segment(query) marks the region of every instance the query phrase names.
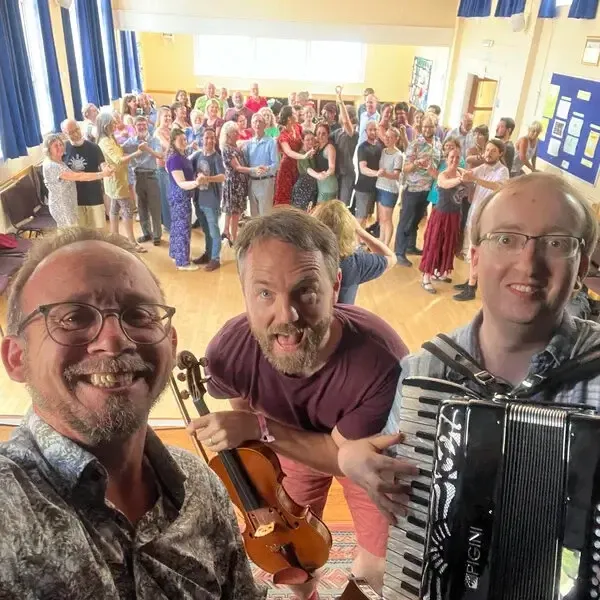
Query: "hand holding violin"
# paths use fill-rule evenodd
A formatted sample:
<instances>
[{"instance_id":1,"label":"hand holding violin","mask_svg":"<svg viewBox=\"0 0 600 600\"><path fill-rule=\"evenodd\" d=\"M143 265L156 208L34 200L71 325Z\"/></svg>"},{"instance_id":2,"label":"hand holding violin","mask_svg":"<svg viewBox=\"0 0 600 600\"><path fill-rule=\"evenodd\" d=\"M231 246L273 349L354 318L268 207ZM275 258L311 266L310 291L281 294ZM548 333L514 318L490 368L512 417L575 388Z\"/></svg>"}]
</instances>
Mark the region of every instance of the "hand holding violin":
<instances>
[{"instance_id":1,"label":"hand holding violin","mask_svg":"<svg viewBox=\"0 0 600 600\"><path fill-rule=\"evenodd\" d=\"M220 452L224 450L237 448L247 441L259 440L261 435L260 429L256 415L250 411L236 410L231 410L209 414L192 420L187 428L190 434L194 434L198 440L213 452Z\"/></svg>"}]
</instances>

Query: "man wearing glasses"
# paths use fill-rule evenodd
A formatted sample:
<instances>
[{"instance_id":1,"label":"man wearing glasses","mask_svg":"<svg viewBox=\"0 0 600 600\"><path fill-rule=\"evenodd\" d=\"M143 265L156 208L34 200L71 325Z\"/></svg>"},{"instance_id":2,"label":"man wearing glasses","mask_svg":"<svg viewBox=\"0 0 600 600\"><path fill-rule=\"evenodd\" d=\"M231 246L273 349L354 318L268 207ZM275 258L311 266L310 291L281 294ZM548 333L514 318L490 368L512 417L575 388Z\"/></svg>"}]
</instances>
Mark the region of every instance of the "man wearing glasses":
<instances>
[{"instance_id":1,"label":"man wearing glasses","mask_svg":"<svg viewBox=\"0 0 600 600\"><path fill-rule=\"evenodd\" d=\"M580 289L598 238L596 218L588 202L562 177L543 173L535 173L512 180L480 203L472 218L472 263L479 280L483 308L471 323L451 334L451 338L472 356L486 370L502 381L515 387L528 376L546 372L600 344L600 325L571 317L565 309L575 291ZM469 380L450 369L426 351L409 356L402 361L402 374L384 433L388 435L346 443L340 450L338 457L341 470L365 489L390 520L404 499L392 495L407 493L401 486L387 485L384 472L410 473L410 462L376 454L381 450L398 442L403 377L424 376L450 380L470 387ZM571 383L557 390L553 401L563 403L585 403L600 412L600 374L587 382Z\"/></svg>"},{"instance_id":2,"label":"man wearing glasses","mask_svg":"<svg viewBox=\"0 0 600 600\"><path fill-rule=\"evenodd\" d=\"M1 341L2 360L11 379L27 384L33 406L9 442L0 445L0 597L85 599L98 598L181 599L257 599L266 596L254 583L228 496L206 464L182 449L166 448L148 425L148 414L167 384L174 364L177 337L171 322L175 309L166 305L157 279L119 236L109 236L98 231L74 229L37 243L12 284L8 310L8 336Z\"/></svg>"}]
</instances>

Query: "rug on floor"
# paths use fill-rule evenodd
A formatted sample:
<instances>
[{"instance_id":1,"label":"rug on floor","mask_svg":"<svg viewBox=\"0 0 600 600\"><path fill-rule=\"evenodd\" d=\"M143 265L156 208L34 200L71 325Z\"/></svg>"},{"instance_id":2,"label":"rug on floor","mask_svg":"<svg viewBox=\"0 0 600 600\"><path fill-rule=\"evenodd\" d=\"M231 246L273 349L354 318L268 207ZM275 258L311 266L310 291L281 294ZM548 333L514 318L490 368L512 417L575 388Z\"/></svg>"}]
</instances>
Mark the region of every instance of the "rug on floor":
<instances>
[{"instance_id":1,"label":"rug on floor","mask_svg":"<svg viewBox=\"0 0 600 600\"><path fill-rule=\"evenodd\" d=\"M341 595L347 584L356 547L356 540L352 523L327 523L332 534L333 542L328 562L321 570L319 579L318 590L321 600L330 600ZM289 600L294 597L292 593L284 587L276 586L272 582L272 576L254 565L252 567L255 579L268 587L269 591L268 596L269 600Z\"/></svg>"}]
</instances>

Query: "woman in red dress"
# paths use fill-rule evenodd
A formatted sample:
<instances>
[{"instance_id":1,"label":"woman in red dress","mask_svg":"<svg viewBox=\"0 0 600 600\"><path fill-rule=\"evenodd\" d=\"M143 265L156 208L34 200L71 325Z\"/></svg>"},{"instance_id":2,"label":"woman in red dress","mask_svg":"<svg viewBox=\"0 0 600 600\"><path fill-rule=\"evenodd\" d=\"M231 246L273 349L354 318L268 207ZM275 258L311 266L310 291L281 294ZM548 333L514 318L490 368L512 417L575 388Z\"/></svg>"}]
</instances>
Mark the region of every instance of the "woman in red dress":
<instances>
[{"instance_id":1,"label":"woman in red dress","mask_svg":"<svg viewBox=\"0 0 600 600\"><path fill-rule=\"evenodd\" d=\"M282 108L279 117L279 122L282 128L278 140L278 144L281 154L281 160L278 172L276 177L274 197L274 205L288 205L291 203L292 189L298 178L298 170L297 161L309 158L315 153L312 151L305 153L300 153L303 145L302 134L302 130L299 124L291 106L286 106Z\"/></svg>"}]
</instances>

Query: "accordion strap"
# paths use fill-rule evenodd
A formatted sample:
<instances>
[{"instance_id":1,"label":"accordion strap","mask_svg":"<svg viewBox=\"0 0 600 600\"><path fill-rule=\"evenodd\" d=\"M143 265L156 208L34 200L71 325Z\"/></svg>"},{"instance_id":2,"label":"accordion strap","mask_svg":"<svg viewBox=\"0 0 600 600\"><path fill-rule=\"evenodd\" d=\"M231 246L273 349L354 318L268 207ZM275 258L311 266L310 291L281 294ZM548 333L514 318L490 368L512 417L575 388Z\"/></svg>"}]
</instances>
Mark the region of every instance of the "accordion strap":
<instances>
[{"instance_id":1,"label":"accordion strap","mask_svg":"<svg viewBox=\"0 0 600 600\"><path fill-rule=\"evenodd\" d=\"M584 353L568 360L559 366L542 375L535 374L529 376L515 388L497 378L484 368L466 351L450 338L443 334L439 334L430 341L423 344L422 348L428 351L450 368L472 381L486 396L503 395L519 398L531 397L553 388L558 389L568 384L588 380L600 374L600 346L595 346Z\"/></svg>"},{"instance_id":2,"label":"accordion strap","mask_svg":"<svg viewBox=\"0 0 600 600\"><path fill-rule=\"evenodd\" d=\"M518 386L510 394L517 398L522 398L535 395L543 391L550 391L551 388L558 389L568 384L579 382L586 381L596 376L600 375L600 346L594 346L589 350L582 354L568 360L559 366L543 375L534 375L527 378Z\"/></svg>"},{"instance_id":3,"label":"accordion strap","mask_svg":"<svg viewBox=\"0 0 600 600\"><path fill-rule=\"evenodd\" d=\"M511 386L498 380L495 376L478 364L476 360L465 350L450 338L443 334L439 334L430 341L423 344L422 348L428 351L450 368L471 380L486 396L492 396L496 394L507 394L511 391Z\"/></svg>"}]
</instances>

